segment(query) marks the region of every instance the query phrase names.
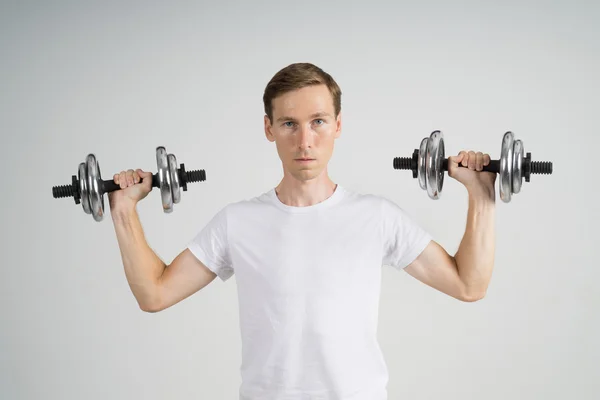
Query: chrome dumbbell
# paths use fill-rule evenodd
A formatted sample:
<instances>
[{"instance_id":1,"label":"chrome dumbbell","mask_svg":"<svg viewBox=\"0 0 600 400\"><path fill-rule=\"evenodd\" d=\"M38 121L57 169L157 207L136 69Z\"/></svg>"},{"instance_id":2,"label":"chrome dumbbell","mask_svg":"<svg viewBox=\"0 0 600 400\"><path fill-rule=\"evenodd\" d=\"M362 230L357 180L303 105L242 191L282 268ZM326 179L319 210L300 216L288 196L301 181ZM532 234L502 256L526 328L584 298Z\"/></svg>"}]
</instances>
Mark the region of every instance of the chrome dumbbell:
<instances>
[{"instance_id":1,"label":"chrome dumbbell","mask_svg":"<svg viewBox=\"0 0 600 400\"><path fill-rule=\"evenodd\" d=\"M102 221L104 214L104 194L119 190L120 186L112 180L102 180L99 164L95 154L88 154L85 161L79 164L77 176L73 175L71 185L53 186L52 191L54 198L60 198L73 197L76 204L81 204L85 214L91 214L96 221ZM155 149L158 172L152 176L152 187L160 188L163 212L168 213L173 212L173 205L181 201L181 190L187 191L187 184L206 180L205 170L198 170L186 171L183 162L177 169L177 161L175 156L167 153L164 147L160 146Z\"/></svg>"},{"instance_id":2,"label":"chrome dumbbell","mask_svg":"<svg viewBox=\"0 0 600 400\"><path fill-rule=\"evenodd\" d=\"M483 167L483 171L499 173L499 188L501 200L506 203L511 201L512 195L521 192L523 179L529 183L531 174L552 174L553 167L552 162L531 161L531 153L525 153L523 144L521 140L516 140L513 133L509 131L503 134L500 160L491 160L489 164ZM414 150L412 157L396 157L393 161L393 169L406 170L411 170L414 178L418 180L419 186L427 192L430 198L439 199L441 195L444 181L444 172L448 170L448 160L445 156L444 134L440 131L436 130L422 140L419 149Z\"/></svg>"}]
</instances>

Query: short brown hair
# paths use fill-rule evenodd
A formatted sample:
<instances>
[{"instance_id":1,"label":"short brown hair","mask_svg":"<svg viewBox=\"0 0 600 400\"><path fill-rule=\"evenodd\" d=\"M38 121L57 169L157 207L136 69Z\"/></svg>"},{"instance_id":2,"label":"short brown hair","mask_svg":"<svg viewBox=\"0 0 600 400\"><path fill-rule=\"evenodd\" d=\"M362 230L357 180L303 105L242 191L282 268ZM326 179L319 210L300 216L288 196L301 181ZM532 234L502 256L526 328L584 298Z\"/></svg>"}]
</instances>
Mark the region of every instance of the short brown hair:
<instances>
[{"instance_id":1,"label":"short brown hair","mask_svg":"<svg viewBox=\"0 0 600 400\"><path fill-rule=\"evenodd\" d=\"M331 75L327 73L315 65L310 63L293 63L282 69L276 73L266 86L263 97L264 109L265 113L272 122L273 116L272 100L285 93L313 85L318 85L322 84L326 85L332 95L336 119L341 110L341 89Z\"/></svg>"}]
</instances>

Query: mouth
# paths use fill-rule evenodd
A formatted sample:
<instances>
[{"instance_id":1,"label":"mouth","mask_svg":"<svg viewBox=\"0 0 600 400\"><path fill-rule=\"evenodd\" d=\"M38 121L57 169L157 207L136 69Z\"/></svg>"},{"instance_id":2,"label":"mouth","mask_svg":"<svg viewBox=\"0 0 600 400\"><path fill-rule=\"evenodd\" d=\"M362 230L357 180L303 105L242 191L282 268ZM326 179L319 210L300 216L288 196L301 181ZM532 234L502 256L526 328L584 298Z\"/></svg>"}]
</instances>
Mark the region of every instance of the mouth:
<instances>
[{"instance_id":1,"label":"mouth","mask_svg":"<svg viewBox=\"0 0 600 400\"><path fill-rule=\"evenodd\" d=\"M303 162L315 161L313 160L315 159L305 158L299 158L301 159L296 159L296 161Z\"/></svg>"}]
</instances>

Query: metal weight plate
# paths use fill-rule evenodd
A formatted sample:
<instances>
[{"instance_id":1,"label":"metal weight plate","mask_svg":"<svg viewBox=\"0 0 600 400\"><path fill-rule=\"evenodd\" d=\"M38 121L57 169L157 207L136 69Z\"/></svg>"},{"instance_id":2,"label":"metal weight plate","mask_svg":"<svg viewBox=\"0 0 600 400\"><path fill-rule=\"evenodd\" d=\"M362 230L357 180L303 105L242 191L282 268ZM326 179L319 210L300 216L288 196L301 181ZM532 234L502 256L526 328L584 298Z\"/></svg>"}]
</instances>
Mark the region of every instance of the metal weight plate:
<instances>
[{"instance_id":1,"label":"metal weight plate","mask_svg":"<svg viewBox=\"0 0 600 400\"><path fill-rule=\"evenodd\" d=\"M512 132L509 131L504 134L502 141L499 172L499 188L501 200L507 203L511 201L512 187L512 177L514 153L514 136Z\"/></svg>"},{"instance_id":2,"label":"metal weight plate","mask_svg":"<svg viewBox=\"0 0 600 400\"><path fill-rule=\"evenodd\" d=\"M512 190L513 194L519 193L521 189L523 176L522 163L524 156L524 148L523 144L521 140L515 140L513 147L513 158L512 181Z\"/></svg>"},{"instance_id":3,"label":"metal weight plate","mask_svg":"<svg viewBox=\"0 0 600 400\"><path fill-rule=\"evenodd\" d=\"M100 168L97 160L94 154L89 154L86 159L87 175L87 184L89 192L89 201L93 218L96 222L102 221L104 213L104 199L100 192L101 176Z\"/></svg>"},{"instance_id":4,"label":"metal weight plate","mask_svg":"<svg viewBox=\"0 0 600 400\"><path fill-rule=\"evenodd\" d=\"M169 154L167 158L168 160L168 166L171 179L171 191L173 202L176 204L180 202L181 198L181 187L177 167L177 161L175 155Z\"/></svg>"},{"instance_id":5,"label":"metal weight plate","mask_svg":"<svg viewBox=\"0 0 600 400\"><path fill-rule=\"evenodd\" d=\"M427 149L428 137L425 137L422 141L420 145L417 162L417 178L419 185L423 190L427 190L426 181L426 159Z\"/></svg>"},{"instance_id":6,"label":"metal weight plate","mask_svg":"<svg viewBox=\"0 0 600 400\"><path fill-rule=\"evenodd\" d=\"M429 197L433 199L438 199L440 198L443 186L444 174L442 167L445 152L443 135L441 131L433 131L427 143L426 160L426 184Z\"/></svg>"},{"instance_id":7,"label":"metal weight plate","mask_svg":"<svg viewBox=\"0 0 600 400\"><path fill-rule=\"evenodd\" d=\"M513 149L513 158L512 181L512 193L516 194L520 192L522 186L523 174L523 170L522 166L524 155L524 148L523 144L521 140L514 140Z\"/></svg>"},{"instance_id":8,"label":"metal weight plate","mask_svg":"<svg viewBox=\"0 0 600 400\"><path fill-rule=\"evenodd\" d=\"M168 164L167 153L165 148L161 146L156 148L156 159L157 163L159 187L161 195L163 210L166 214L172 212L173 208L173 200L171 190L171 176L169 172L169 168Z\"/></svg>"},{"instance_id":9,"label":"metal weight plate","mask_svg":"<svg viewBox=\"0 0 600 400\"><path fill-rule=\"evenodd\" d=\"M80 199L83 209L86 214L91 214L91 208L90 203L87 173L87 167L85 162L79 163L78 174L78 178L80 194Z\"/></svg>"}]
</instances>

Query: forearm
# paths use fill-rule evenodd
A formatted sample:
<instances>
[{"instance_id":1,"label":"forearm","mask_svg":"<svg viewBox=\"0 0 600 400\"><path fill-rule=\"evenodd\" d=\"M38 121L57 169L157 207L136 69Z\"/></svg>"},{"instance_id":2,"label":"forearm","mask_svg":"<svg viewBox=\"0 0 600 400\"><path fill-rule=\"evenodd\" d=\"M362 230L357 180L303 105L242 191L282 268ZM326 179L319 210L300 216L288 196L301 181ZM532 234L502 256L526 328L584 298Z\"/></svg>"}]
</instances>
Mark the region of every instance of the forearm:
<instances>
[{"instance_id":1,"label":"forearm","mask_svg":"<svg viewBox=\"0 0 600 400\"><path fill-rule=\"evenodd\" d=\"M495 255L495 209L494 200L486 196L469 193L469 205L465 232L457 252L454 256L460 278L465 287L465 296L472 298L480 298L485 294L492 275Z\"/></svg>"},{"instance_id":2,"label":"forearm","mask_svg":"<svg viewBox=\"0 0 600 400\"><path fill-rule=\"evenodd\" d=\"M150 308L159 301L158 296L158 280L163 273L166 265L155 253L149 246L146 240L135 206L131 206L112 211L112 217L126 277L130 287L138 303L142 309L146 309Z\"/></svg>"}]
</instances>

